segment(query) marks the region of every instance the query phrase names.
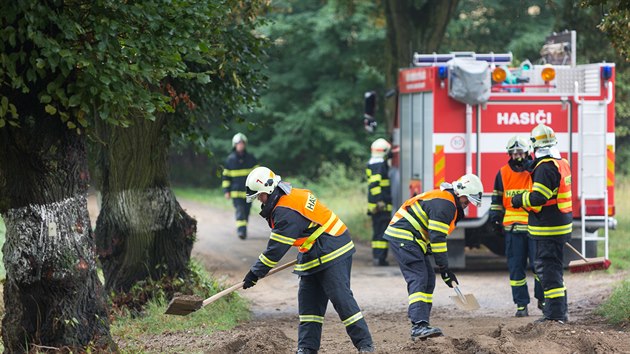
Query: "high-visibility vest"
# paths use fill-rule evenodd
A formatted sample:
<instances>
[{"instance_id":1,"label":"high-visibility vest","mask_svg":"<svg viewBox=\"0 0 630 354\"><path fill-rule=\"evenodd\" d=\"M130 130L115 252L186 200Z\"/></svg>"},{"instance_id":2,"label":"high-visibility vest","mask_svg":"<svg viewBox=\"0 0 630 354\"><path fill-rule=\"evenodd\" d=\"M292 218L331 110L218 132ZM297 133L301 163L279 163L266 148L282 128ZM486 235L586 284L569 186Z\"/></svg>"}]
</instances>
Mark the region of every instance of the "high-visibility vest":
<instances>
[{"instance_id":1,"label":"high-visibility vest","mask_svg":"<svg viewBox=\"0 0 630 354\"><path fill-rule=\"evenodd\" d=\"M572 211L571 170L568 161L564 159L545 158L538 162L534 168L534 170L542 163L552 161L557 168L560 174L560 186L552 191L553 195L543 206L557 205L560 212L565 213L571 213ZM532 207L533 211L539 212L543 207Z\"/></svg>"},{"instance_id":2,"label":"high-visibility vest","mask_svg":"<svg viewBox=\"0 0 630 354\"><path fill-rule=\"evenodd\" d=\"M504 190L503 197L503 205L505 210L505 214L503 220L503 225L508 226L514 224L521 224L526 225L528 221L528 212L521 208L516 209L511 206L511 199L515 196L531 190L532 184L531 175L528 171L516 172L507 164L500 169L500 171Z\"/></svg>"},{"instance_id":3,"label":"high-visibility vest","mask_svg":"<svg viewBox=\"0 0 630 354\"><path fill-rule=\"evenodd\" d=\"M341 236L347 229L346 225L329 209L316 198L309 190L303 189L292 188L290 193L280 197L278 202L274 208L281 207L285 207L293 210L299 213L313 223L320 225L310 236L298 238L293 244L302 253L309 251L316 240L323 233L333 236Z\"/></svg>"},{"instance_id":4,"label":"high-visibility vest","mask_svg":"<svg viewBox=\"0 0 630 354\"><path fill-rule=\"evenodd\" d=\"M447 235L451 233L455 228L455 222L457 219L457 213L458 215L457 206L453 194L449 192L437 189L430 191L426 192L413 197L404 202L400 209L396 212L390 223L390 225L403 218L408 209L414 204L419 201L428 201L432 199L444 199L449 201L455 206L456 210L453 220L449 223L449 229ZM427 234L428 232L428 226L421 223L421 226ZM427 238L423 241L429 242L428 236L425 234L422 236Z\"/></svg>"}]
</instances>

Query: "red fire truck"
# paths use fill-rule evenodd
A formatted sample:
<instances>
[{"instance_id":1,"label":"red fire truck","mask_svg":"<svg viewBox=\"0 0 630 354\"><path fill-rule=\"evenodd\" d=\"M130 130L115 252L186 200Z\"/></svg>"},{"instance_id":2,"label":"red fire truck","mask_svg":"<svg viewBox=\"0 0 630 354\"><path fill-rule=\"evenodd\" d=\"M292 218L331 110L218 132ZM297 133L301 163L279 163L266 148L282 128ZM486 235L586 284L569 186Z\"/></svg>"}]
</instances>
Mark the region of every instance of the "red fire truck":
<instances>
[{"instance_id":1,"label":"red fire truck","mask_svg":"<svg viewBox=\"0 0 630 354\"><path fill-rule=\"evenodd\" d=\"M476 173L484 184L483 205L479 208L469 206L466 217L448 239L450 263L455 267L464 268L466 263L465 248L484 245L496 254L504 254L504 241L487 225L495 175L508 159L505 146L511 136L520 135L528 138L532 129L540 122L551 126L556 134L561 155L568 160L572 168L574 229L572 243L589 257L596 256L598 241L602 242L608 259L608 230L616 226L614 202L614 181L615 121L614 98L615 66L610 63L576 64L574 54L564 58L560 65L533 65L527 61L516 68L510 68L513 54L483 54L461 52L446 54L414 54L413 67L399 70L397 113L393 131L392 191L395 205L399 205L411 195L436 188L443 182L452 182L465 173ZM466 85L464 95L473 96L472 101L454 91ZM572 45L564 45L575 49L575 33L571 32ZM473 78L466 78L467 70ZM463 85L458 80L469 81Z\"/></svg>"}]
</instances>

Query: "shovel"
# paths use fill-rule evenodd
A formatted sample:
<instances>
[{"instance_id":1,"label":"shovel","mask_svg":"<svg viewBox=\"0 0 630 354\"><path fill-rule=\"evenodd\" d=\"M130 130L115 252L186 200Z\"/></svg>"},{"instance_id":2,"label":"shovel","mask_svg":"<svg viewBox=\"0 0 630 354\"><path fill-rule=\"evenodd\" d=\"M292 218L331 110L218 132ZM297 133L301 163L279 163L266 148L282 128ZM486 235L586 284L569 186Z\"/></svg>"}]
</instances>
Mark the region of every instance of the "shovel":
<instances>
[{"instance_id":1,"label":"shovel","mask_svg":"<svg viewBox=\"0 0 630 354\"><path fill-rule=\"evenodd\" d=\"M244 282L240 282L204 300L198 296L192 295L186 295L173 298L166 309L165 314L174 315L185 316L202 308L243 287ZM267 275L268 276L292 266L296 264L298 260L294 260L285 264L272 269Z\"/></svg>"},{"instance_id":2,"label":"shovel","mask_svg":"<svg viewBox=\"0 0 630 354\"><path fill-rule=\"evenodd\" d=\"M450 297L460 309L470 311L475 310L480 308L480 306L473 294L463 294L459 288L458 284L455 282L454 289L456 293L456 296L450 296Z\"/></svg>"}]
</instances>

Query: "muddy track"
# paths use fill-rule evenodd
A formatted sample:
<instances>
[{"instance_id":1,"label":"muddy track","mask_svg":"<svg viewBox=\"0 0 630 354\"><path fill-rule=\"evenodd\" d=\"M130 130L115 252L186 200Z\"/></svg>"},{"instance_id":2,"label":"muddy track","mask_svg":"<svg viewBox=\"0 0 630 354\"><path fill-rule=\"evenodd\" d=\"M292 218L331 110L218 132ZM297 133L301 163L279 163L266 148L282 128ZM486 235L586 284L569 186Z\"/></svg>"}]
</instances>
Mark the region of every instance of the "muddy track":
<instances>
[{"instance_id":1,"label":"muddy track","mask_svg":"<svg viewBox=\"0 0 630 354\"><path fill-rule=\"evenodd\" d=\"M409 337L410 324L406 316L407 300L406 285L392 256L389 260L394 266L376 268L371 266L371 251L367 245L357 244L357 253L353 260L352 289L367 321L379 353L408 353L415 352L438 353L630 353L630 334L628 330L609 326L593 313L594 308L608 296L614 284L629 274L598 272L566 275L565 280L569 293L569 324L563 326L555 324L533 325L532 321L542 314L535 306L530 306L530 318L514 318L515 306L512 302L508 277L504 259L480 251L471 257L471 268L489 268L494 270L463 271L457 273L464 292L475 294L482 308L473 312L457 310L449 297L454 293L439 280L435 291L432 324L442 328L446 336L425 341L412 342ZM255 287L239 292L250 301L254 319L230 331L216 333L209 336L189 338L184 332L143 338L147 352L180 352L183 347L189 352L228 353L295 353L297 334L297 277L288 270L260 281ZM228 284L240 281L266 245L269 234L268 225L255 213L250 217L249 238L243 241L236 237L232 211L226 211L191 202L181 201L182 206L198 220L198 239L193 250L194 256L202 261L209 270ZM335 311L330 307L326 316L320 353L350 353L355 352ZM296 255L291 251L281 262L291 261ZM534 290L530 279L530 294Z\"/></svg>"}]
</instances>

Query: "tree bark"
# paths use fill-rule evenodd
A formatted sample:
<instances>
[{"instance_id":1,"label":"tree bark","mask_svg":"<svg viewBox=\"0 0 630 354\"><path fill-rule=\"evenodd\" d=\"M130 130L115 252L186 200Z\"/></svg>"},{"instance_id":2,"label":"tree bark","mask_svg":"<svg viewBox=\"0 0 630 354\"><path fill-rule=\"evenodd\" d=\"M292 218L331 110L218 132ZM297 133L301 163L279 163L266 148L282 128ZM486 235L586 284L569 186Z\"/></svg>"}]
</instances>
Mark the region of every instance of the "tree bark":
<instances>
[{"instance_id":1,"label":"tree bark","mask_svg":"<svg viewBox=\"0 0 630 354\"><path fill-rule=\"evenodd\" d=\"M87 206L88 175L85 138L67 129L60 119L53 117L34 118L21 120L22 128L6 126L0 130L0 211L6 225L6 239L3 249L4 263L7 273L4 289L5 313L2 322L2 336L5 352L27 352L37 345L81 352L90 345L104 351L117 349L110 336L107 304L102 286L97 276L96 258L92 231Z\"/></svg>"},{"instance_id":2,"label":"tree bark","mask_svg":"<svg viewBox=\"0 0 630 354\"><path fill-rule=\"evenodd\" d=\"M154 122L137 118L131 127L123 128L100 123L97 127L97 135L103 137L103 143L98 146L97 171L98 188L102 194L102 208L98 218L95 231L98 254L104 270L106 290L127 292L138 282L151 279L156 280L163 276L186 277L196 230L196 221L181 208L170 188L168 176L167 158L170 145L168 134L165 130L166 118L159 115Z\"/></svg>"},{"instance_id":3,"label":"tree bark","mask_svg":"<svg viewBox=\"0 0 630 354\"><path fill-rule=\"evenodd\" d=\"M438 50L444 36L448 24L457 6L459 0L425 0L421 5L419 1L411 0L385 0L385 14L387 22L386 62L386 87L397 87L398 69L411 66L413 52L426 53L431 53ZM388 128L390 132L393 126L396 102L389 100L385 107Z\"/></svg>"}]
</instances>

